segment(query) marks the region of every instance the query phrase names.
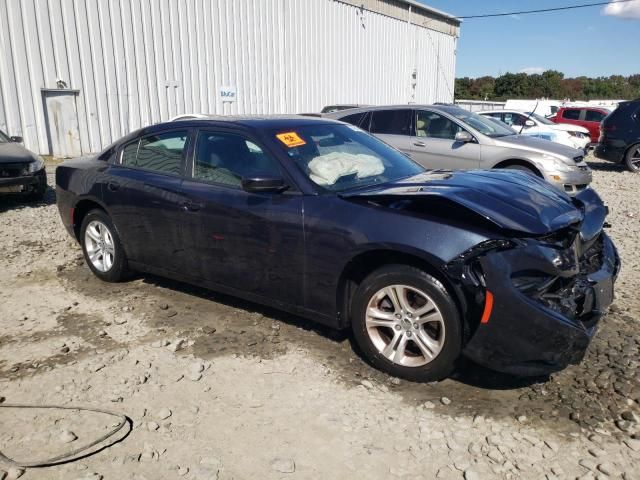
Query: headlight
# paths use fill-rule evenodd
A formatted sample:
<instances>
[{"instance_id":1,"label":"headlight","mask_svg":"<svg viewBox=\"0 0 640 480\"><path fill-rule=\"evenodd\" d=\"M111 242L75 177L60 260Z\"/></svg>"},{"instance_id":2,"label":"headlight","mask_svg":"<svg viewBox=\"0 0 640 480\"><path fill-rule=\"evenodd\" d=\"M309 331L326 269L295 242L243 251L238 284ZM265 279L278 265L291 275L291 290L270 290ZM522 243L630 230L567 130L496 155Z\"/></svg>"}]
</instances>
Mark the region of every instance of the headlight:
<instances>
[{"instance_id":1,"label":"headlight","mask_svg":"<svg viewBox=\"0 0 640 480\"><path fill-rule=\"evenodd\" d=\"M44 161L41 157L37 157L35 160L28 164L28 172L30 173L34 173L40 170L44 167Z\"/></svg>"},{"instance_id":2,"label":"headlight","mask_svg":"<svg viewBox=\"0 0 640 480\"><path fill-rule=\"evenodd\" d=\"M561 172L572 172L572 167L568 165L561 160L554 156L545 154L541 157L547 165L552 165L552 169Z\"/></svg>"}]
</instances>

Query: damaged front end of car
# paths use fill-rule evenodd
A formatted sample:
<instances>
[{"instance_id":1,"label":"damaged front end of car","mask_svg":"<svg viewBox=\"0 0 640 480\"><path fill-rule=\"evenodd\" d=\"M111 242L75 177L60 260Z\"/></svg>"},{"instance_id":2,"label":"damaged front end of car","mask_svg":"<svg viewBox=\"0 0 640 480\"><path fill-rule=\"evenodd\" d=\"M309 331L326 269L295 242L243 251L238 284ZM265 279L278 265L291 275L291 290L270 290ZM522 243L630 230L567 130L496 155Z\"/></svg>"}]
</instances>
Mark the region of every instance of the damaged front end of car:
<instances>
[{"instance_id":1,"label":"damaged front end of car","mask_svg":"<svg viewBox=\"0 0 640 480\"><path fill-rule=\"evenodd\" d=\"M521 375L545 375L581 361L602 317L613 300L613 286L620 268L620 261L614 245L603 229L607 209L594 191L587 190L573 201L582 213L582 220L543 235L518 235L516 231L506 238L485 241L454 259L446 267L448 275L462 286L471 303L478 306L478 312L472 312L464 354L479 364L504 372Z\"/></svg>"}]
</instances>

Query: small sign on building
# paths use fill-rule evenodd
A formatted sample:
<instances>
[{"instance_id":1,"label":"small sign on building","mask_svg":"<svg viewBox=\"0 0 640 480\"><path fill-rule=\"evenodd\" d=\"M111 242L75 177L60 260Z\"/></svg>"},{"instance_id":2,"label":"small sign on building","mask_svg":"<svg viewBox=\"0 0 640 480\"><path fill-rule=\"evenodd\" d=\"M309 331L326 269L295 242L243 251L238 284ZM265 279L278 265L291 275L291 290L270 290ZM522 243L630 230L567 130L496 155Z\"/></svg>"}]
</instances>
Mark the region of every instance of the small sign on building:
<instances>
[{"instance_id":1,"label":"small sign on building","mask_svg":"<svg viewBox=\"0 0 640 480\"><path fill-rule=\"evenodd\" d=\"M236 101L237 92L236 91L236 87L234 86L221 86L220 89L220 95L222 102L227 102L232 103Z\"/></svg>"}]
</instances>

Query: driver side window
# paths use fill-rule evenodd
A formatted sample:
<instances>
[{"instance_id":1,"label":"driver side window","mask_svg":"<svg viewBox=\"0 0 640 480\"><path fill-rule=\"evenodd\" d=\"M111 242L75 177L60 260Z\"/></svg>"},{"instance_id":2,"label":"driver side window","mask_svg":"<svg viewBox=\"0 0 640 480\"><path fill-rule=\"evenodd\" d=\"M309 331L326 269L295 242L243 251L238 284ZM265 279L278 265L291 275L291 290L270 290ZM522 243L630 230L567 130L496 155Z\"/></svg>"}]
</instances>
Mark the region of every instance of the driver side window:
<instances>
[{"instance_id":1,"label":"driver side window","mask_svg":"<svg viewBox=\"0 0 640 480\"><path fill-rule=\"evenodd\" d=\"M209 182L240 188L242 178L259 174L266 174L276 176L282 176L277 164L273 159L267 156L257 144L239 135L220 132L213 132L201 131L198 135L194 157L193 172L193 178Z\"/></svg>"},{"instance_id":2,"label":"driver side window","mask_svg":"<svg viewBox=\"0 0 640 480\"><path fill-rule=\"evenodd\" d=\"M455 136L461 129L456 123L441 115L430 111L417 111L416 130L416 136L421 137L455 140Z\"/></svg>"}]
</instances>

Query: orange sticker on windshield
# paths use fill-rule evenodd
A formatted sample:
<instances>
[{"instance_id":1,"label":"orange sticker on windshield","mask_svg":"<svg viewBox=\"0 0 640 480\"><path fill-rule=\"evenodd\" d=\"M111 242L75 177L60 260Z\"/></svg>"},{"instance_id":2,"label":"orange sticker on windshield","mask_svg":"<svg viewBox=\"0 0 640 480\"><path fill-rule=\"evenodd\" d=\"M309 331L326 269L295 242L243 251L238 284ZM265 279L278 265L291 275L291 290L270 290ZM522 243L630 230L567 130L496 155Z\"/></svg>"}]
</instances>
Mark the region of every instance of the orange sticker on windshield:
<instances>
[{"instance_id":1,"label":"orange sticker on windshield","mask_svg":"<svg viewBox=\"0 0 640 480\"><path fill-rule=\"evenodd\" d=\"M277 134L276 137L289 148L305 145L307 143L295 132L284 132L286 133Z\"/></svg>"}]
</instances>

